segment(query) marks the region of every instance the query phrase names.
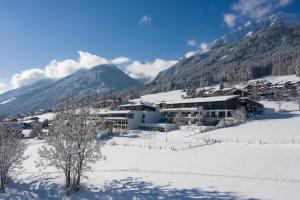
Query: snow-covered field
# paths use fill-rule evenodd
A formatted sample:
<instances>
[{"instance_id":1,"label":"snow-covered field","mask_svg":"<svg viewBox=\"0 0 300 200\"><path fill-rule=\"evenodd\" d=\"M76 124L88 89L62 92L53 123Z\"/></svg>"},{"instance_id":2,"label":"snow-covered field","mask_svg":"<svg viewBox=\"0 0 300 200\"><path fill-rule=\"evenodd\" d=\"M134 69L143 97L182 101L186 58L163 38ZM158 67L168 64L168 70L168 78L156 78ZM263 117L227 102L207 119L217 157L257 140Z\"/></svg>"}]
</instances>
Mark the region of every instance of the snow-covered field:
<instances>
[{"instance_id":1,"label":"snow-covered field","mask_svg":"<svg viewBox=\"0 0 300 200\"><path fill-rule=\"evenodd\" d=\"M269 82L273 84L283 84L290 81L290 82L294 83L299 81L300 79L295 75L286 75L284 76L268 76L256 79L250 80L249 83L257 81Z\"/></svg>"},{"instance_id":2,"label":"snow-covered field","mask_svg":"<svg viewBox=\"0 0 300 200\"><path fill-rule=\"evenodd\" d=\"M284 110L291 111L295 110L299 110L299 106L297 102L282 102L281 109ZM265 107L269 108L273 108L277 111L279 110L279 106L276 102L272 101L260 101L264 106Z\"/></svg>"},{"instance_id":3,"label":"snow-covered field","mask_svg":"<svg viewBox=\"0 0 300 200\"><path fill-rule=\"evenodd\" d=\"M195 127L181 127L181 130L173 131L167 134L151 132L133 132L131 137L116 137L106 141L103 151L107 158L94 164L91 171L86 174L88 179L83 180L84 187L80 193L72 195L72 199L296 199L300 198L300 111L292 111L284 113L257 117L245 124L235 127L220 129L200 134ZM0 196L3 199L63 199L63 174L54 168L38 169L34 165L38 157L37 150L44 142L36 139L27 140L29 145L26 154L29 158L24 162L24 169L11 174L12 180L7 189L7 194Z\"/></svg>"}]
</instances>

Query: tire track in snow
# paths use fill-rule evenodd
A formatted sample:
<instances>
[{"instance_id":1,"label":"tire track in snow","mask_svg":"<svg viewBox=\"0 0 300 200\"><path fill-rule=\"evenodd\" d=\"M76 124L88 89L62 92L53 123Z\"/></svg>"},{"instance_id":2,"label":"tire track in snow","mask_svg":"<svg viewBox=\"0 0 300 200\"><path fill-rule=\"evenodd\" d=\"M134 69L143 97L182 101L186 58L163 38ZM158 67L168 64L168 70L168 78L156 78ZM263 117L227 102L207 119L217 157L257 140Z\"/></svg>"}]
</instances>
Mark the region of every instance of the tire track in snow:
<instances>
[{"instance_id":1,"label":"tire track in snow","mask_svg":"<svg viewBox=\"0 0 300 200\"><path fill-rule=\"evenodd\" d=\"M269 177L264 177L246 176L236 175L216 174L205 173L195 172L185 172L165 171L147 170L135 169L117 169L113 170L92 170L86 171L90 173L96 172L113 173L127 172L130 173L151 174L157 174L174 175L178 175L199 176L209 177L230 178L237 179L254 180L265 181L280 182L284 182L300 184L300 180L294 179L275 178ZM15 173L30 174L50 174L61 173L59 172L48 172L28 171L15 171Z\"/></svg>"}]
</instances>

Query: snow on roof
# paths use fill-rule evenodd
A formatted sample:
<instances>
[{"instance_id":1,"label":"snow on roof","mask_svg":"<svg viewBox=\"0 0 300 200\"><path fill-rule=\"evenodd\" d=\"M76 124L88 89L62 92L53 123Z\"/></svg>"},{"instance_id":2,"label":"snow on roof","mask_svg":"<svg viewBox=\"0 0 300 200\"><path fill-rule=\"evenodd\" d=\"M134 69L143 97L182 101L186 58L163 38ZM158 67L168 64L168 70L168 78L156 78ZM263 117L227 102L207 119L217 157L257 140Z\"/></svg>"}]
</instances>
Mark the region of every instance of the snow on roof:
<instances>
[{"instance_id":1,"label":"snow on roof","mask_svg":"<svg viewBox=\"0 0 300 200\"><path fill-rule=\"evenodd\" d=\"M125 120L128 118L124 117L105 117L105 119L110 120Z\"/></svg>"},{"instance_id":2,"label":"snow on roof","mask_svg":"<svg viewBox=\"0 0 300 200\"><path fill-rule=\"evenodd\" d=\"M171 112L186 111L197 111L200 109L198 108L165 108L160 110L163 112Z\"/></svg>"},{"instance_id":3,"label":"snow on roof","mask_svg":"<svg viewBox=\"0 0 300 200\"><path fill-rule=\"evenodd\" d=\"M171 104L188 103L192 103L209 102L214 102L225 101L235 98L239 97L239 95L231 95L227 96L223 96L209 97L204 97L194 98L178 100L178 101L167 102L167 104Z\"/></svg>"},{"instance_id":4,"label":"snow on roof","mask_svg":"<svg viewBox=\"0 0 300 200\"><path fill-rule=\"evenodd\" d=\"M140 106L149 106L153 107L153 105L146 102L147 103L134 103L124 104L117 107L125 107Z\"/></svg>"},{"instance_id":5,"label":"snow on roof","mask_svg":"<svg viewBox=\"0 0 300 200\"><path fill-rule=\"evenodd\" d=\"M53 120L55 118L56 114L51 112L47 113L46 113L39 115L33 117L38 117L40 122L42 122L46 120Z\"/></svg>"},{"instance_id":6,"label":"snow on roof","mask_svg":"<svg viewBox=\"0 0 300 200\"><path fill-rule=\"evenodd\" d=\"M168 127L172 127L176 126L176 124L164 123L140 123L140 126L151 127L161 127L165 128Z\"/></svg>"},{"instance_id":7,"label":"snow on roof","mask_svg":"<svg viewBox=\"0 0 300 200\"><path fill-rule=\"evenodd\" d=\"M211 89L210 89L204 92L204 94L212 94L219 91L218 89L213 88Z\"/></svg>"},{"instance_id":8,"label":"snow on roof","mask_svg":"<svg viewBox=\"0 0 300 200\"><path fill-rule=\"evenodd\" d=\"M22 123L32 123L37 121L34 120L26 120L22 121Z\"/></svg>"},{"instance_id":9,"label":"snow on roof","mask_svg":"<svg viewBox=\"0 0 300 200\"><path fill-rule=\"evenodd\" d=\"M127 104L124 104L117 107L124 107L137 106L141 106L145 104L139 103L131 103Z\"/></svg>"},{"instance_id":10,"label":"snow on roof","mask_svg":"<svg viewBox=\"0 0 300 200\"><path fill-rule=\"evenodd\" d=\"M196 111L199 109L197 108L163 108L165 109L161 109L161 111L166 112L171 112L174 111L172 112L177 111Z\"/></svg>"},{"instance_id":11,"label":"snow on roof","mask_svg":"<svg viewBox=\"0 0 300 200\"><path fill-rule=\"evenodd\" d=\"M27 130L29 129L26 130L22 130L22 134L26 137L29 137L32 131L33 130Z\"/></svg>"},{"instance_id":12,"label":"snow on roof","mask_svg":"<svg viewBox=\"0 0 300 200\"><path fill-rule=\"evenodd\" d=\"M141 101L144 103L151 103L158 104L165 101L165 102L174 101L180 99L182 99L182 96L186 96L186 91L184 90L173 90L173 91L157 93L155 94L151 94L142 96L139 98L130 100L130 102L136 103L140 103Z\"/></svg>"},{"instance_id":13,"label":"snow on roof","mask_svg":"<svg viewBox=\"0 0 300 200\"><path fill-rule=\"evenodd\" d=\"M101 110L96 114L126 114L134 112L135 111L127 110L104 110L106 111Z\"/></svg>"}]
</instances>

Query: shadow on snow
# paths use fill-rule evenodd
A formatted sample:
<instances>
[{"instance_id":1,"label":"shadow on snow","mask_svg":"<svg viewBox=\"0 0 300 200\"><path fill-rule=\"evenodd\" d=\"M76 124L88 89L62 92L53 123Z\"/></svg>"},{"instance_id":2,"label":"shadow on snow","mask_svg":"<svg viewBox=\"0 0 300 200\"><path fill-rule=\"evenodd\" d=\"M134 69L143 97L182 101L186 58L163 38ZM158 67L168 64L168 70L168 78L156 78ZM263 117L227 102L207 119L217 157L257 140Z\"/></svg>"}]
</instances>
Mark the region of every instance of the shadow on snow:
<instances>
[{"instance_id":1,"label":"shadow on snow","mask_svg":"<svg viewBox=\"0 0 300 200\"><path fill-rule=\"evenodd\" d=\"M183 189L171 188L171 185L159 186L154 185L151 183L129 177L122 180L114 180L101 187L89 186L91 187L84 187L77 193L72 195L69 199L81 199L122 200L149 200L166 199L179 200L202 199L218 200L229 199L255 199L253 198L244 198L231 192L205 191L197 188L189 189ZM54 182L54 178L36 177L36 180L24 183L23 181L8 183L6 194L0 196L1 199L20 199L24 200L39 199L64 199L64 194L62 186Z\"/></svg>"},{"instance_id":2,"label":"shadow on snow","mask_svg":"<svg viewBox=\"0 0 300 200\"><path fill-rule=\"evenodd\" d=\"M266 120L281 119L287 119L296 117L300 117L300 114L289 112L284 112L282 113L278 113L270 115L259 115L255 116L255 120Z\"/></svg>"}]
</instances>

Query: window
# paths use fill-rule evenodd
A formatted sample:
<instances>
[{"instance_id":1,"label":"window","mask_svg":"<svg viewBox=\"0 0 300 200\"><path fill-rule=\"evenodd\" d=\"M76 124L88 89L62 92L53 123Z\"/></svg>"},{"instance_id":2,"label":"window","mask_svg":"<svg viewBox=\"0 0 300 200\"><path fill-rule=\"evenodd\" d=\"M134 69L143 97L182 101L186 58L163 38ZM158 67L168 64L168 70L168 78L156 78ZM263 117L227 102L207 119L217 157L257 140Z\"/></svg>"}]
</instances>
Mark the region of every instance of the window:
<instances>
[{"instance_id":1,"label":"window","mask_svg":"<svg viewBox=\"0 0 300 200\"><path fill-rule=\"evenodd\" d=\"M210 112L207 112L206 115L207 118L210 118Z\"/></svg>"},{"instance_id":2,"label":"window","mask_svg":"<svg viewBox=\"0 0 300 200\"><path fill-rule=\"evenodd\" d=\"M218 118L225 118L225 111L220 111L218 114Z\"/></svg>"},{"instance_id":3,"label":"window","mask_svg":"<svg viewBox=\"0 0 300 200\"><path fill-rule=\"evenodd\" d=\"M227 117L232 117L232 112L231 111L227 111Z\"/></svg>"},{"instance_id":4,"label":"window","mask_svg":"<svg viewBox=\"0 0 300 200\"><path fill-rule=\"evenodd\" d=\"M131 114L128 114L128 118L133 119L134 118L134 114L133 113L129 113Z\"/></svg>"},{"instance_id":5,"label":"window","mask_svg":"<svg viewBox=\"0 0 300 200\"><path fill-rule=\"evenodd\" d=\"M214 111L212 112L211 113L211 118L217 118L216 112Z\"/></svg>"},{"instance_id":6,"label":"window","mask_svg":"<svg viewBox=\"0 0 300 200\"><path fill-rule=\"evenodd\" d=\"M142 123L145 123L145 113L142 113Z\"/></svg>"}]
</instances>

